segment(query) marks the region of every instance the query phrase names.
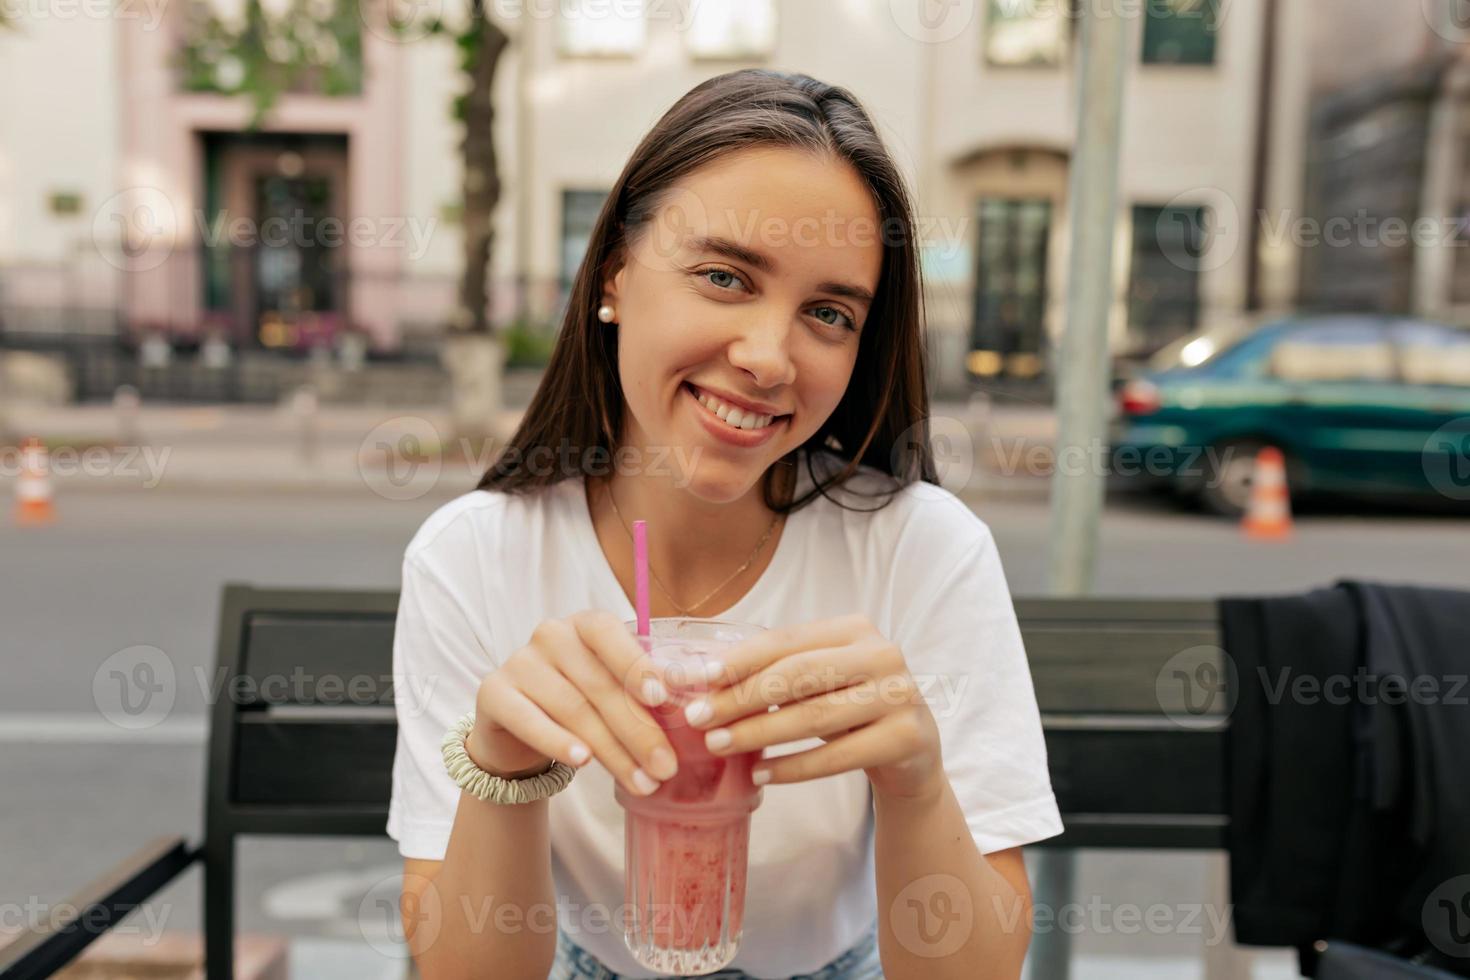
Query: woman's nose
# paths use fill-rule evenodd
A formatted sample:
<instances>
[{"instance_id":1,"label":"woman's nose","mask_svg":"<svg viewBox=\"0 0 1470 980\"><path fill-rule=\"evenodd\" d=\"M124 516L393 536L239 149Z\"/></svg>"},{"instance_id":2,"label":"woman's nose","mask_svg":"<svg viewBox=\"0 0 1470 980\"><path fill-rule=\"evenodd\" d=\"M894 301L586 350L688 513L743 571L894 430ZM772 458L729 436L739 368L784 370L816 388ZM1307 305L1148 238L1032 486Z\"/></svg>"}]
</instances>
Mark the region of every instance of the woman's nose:
<instances>
[{"instance_id":1,"label":"woman's nose","mask_svg":"<svg viewBox=\"0 0 1470 980\"><path fill-rule=\"evenodd\" d=\"M732 364L750 375L753 383L764 389L778 388L794 381L794 365L788 350L789 323L771 318L750 323L736 340L728 347L728 355Z\"/></svg>"}]
</instances>

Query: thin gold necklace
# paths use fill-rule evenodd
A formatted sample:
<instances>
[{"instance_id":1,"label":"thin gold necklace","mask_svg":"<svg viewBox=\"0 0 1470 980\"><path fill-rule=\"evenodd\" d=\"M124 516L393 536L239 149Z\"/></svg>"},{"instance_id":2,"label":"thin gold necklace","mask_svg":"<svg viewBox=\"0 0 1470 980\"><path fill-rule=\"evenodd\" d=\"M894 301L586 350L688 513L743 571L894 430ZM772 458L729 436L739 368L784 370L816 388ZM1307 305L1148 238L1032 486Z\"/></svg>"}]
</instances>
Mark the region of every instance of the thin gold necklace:
<instances>
[{"instance_id":1,"label":"thin gold necklace","mask_svg":"<svg viewBox=\"0 0 1470 980\"><path fill-rule=\"evenodd\" d=\"M777 513L746 562L722 583L700 600L686 607L680 604L663 584L650 565L650 573L658 587L681 614L687 616L717 594L751 566L774 530L782 515ZM633 536L631 529L619 510L609 484L605 488L607 498L632 542Z\"/></svg>"}]
</instances>

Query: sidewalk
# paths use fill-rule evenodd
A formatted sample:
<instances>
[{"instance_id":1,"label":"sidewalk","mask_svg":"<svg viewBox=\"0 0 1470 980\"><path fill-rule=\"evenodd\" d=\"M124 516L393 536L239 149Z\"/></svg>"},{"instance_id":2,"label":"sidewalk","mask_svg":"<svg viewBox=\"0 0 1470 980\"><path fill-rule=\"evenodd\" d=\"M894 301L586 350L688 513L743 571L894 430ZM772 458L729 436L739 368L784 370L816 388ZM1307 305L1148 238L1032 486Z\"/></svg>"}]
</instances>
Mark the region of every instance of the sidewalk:
<instances>
[{"instance_id":1,"label":"sidewalk","mask_svg":"<svg viewBox=\"0 0 1470 980\"><path fill-rule=\"evenodd\" d=\"M307 418L297 415L290 407L157 405L142 407L128 420L107 404L40 408L11 408L7 414L8 428L16 437L39 436L50 445L51 477L59 493L88 488L235 491L283 491L374 492L392 499L410 499L434 492L447 497L471 489L484 467L465 457L451 431L447 410L434 405L407 411L398 408L322 406ZM523 409L503 412L496 428L496 445L502 444L519 422ZM0 488L13 482L17 474L16 452L0 450Z\"/></svg>"},{"instance_id":2,"label":"sidewalk","mask_svg":"<svg viewBox=\"0 0 1470 980\"><path fill-rule=\"evenodd\" d=\"M505 410L497 421L495 442L479 453L452 434L447 411L438 405L409 410L387 407L323 406L305 418L288 406L209 405L145 405L126 417L108 404L53 407L12 406L4 413L13 437L40 436L51 448L51 475L58 492L92 488L233 491L286 491L371 492L390 499L410 499L430 494L449 497L472 488L498 446L503 445L519 423L525 407ZM1046 495L1049 485L1044 466L1055 435L1055 418L1049 406L1001 406L938 401L932 405L931 440L943 484L957 493ZM0 491L8 493L19 472L19 454L9 445L0 448Z\"/></svg>"}]
</instances>

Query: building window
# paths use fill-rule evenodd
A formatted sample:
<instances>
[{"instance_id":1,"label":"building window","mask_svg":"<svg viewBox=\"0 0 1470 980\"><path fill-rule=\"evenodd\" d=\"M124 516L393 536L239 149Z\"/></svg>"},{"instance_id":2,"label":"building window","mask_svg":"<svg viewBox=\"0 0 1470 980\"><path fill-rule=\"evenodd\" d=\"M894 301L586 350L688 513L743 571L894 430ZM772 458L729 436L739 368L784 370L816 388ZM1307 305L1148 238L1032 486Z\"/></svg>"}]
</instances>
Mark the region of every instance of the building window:
<instances>
[{"instance_id":1,"label":"building window","mask_svg":"<svg viewBox=\"0 0 1470 980\"><path fill-rule=\"evenodd\" d=\"M686 43L691 57L702 58L750 59L768 57L774 49L776 32L776 13L774 0L699 0L691 10L692 17L686 33Z\"/></svg>"},{"instance_id":2,"label":"building window","mask_svg":"<svg viewBox=\"0 0 1470 980\"><path fill-rule=\"evenodd\" d=\"M1148 64L1210 65L1215 62L1217 37L1221 21L1220 0L1149 0L1145 8L1145 20L1142 47L1142 62Z\"/></svg>"},{"instance_id":3,"label":"building window","mask_svg":"<svg viewBox=\"0 0 1470 980\"><path fill-rule=\"evenodd\" d=\"M569 293L572 281L585 254L597 219L608 193L606 190L579 190L567 189L562 192L561 260L559 291L563 300Z\"/></svg>"},{"instance_id":4,"label":"building window","mask_svg":"<svg viewBox=\"0 0 1470 980\"><path fill-rule=\"evenodd\" d=\"M606 0L560 0L559 48L561 55L577 57L635 56L643 50L646 32L643 0L621 0L613 4Z\"/></svg>"},{"instance_id":5,"label":"building window","mask_svg":"<svg viewBox=\"0 0 1470 980\"><path fill-rule=\"evenodd\" d=\"M1040 372L1047 296L1047 251L1051 228L1051 202L1045 199L987 198L979 203L977 263L969 369L974 375L987 376L1003 374L1030 378Z\"/></svg>"},{"instance_id":6,"label":"building window","mask_svg":"<svg viewBox=\"0 0 1470 980\"><path fill-rule=\"evenodd\" d=\"M1470 305L1470 254L1470 248L1456 247L1454 253L1450 289L1450 303L1459 306ZM1461 196L1454 216L1455 222L1452 234L1452 243L1457 246L1462 245L1470 238L1470 196L1462 181L1458 192ZM1470 160L1470 138L1461 143L1461 152L1466 154L1465 159Z\"/></svg>"},{"instance_id":7,"label":"building window","mask_svg":"<svg viewBox=\"0 0 1470 980\"><path fill-rule=\"evenodd\" d=\"M1138 353L1148 353L1197 328L1199 319L1199 275L1205 243L1209 240L1205 223L1210 217L1205 207L1155 206L1135 206L1132 213L1132 250L1128 304L1134 346Z\"/></svg>"},{"instance_id":8,"label":"building window","mask_svg":"<svg viewBox=\"0 0 1470 980\"><path fill-rule=\"evenodd\" d=\"M1057 66L1065 60L1075 20L1074 0L988 0L983 44L986 64L999 67Z\"/></svg>"}]
</instances>

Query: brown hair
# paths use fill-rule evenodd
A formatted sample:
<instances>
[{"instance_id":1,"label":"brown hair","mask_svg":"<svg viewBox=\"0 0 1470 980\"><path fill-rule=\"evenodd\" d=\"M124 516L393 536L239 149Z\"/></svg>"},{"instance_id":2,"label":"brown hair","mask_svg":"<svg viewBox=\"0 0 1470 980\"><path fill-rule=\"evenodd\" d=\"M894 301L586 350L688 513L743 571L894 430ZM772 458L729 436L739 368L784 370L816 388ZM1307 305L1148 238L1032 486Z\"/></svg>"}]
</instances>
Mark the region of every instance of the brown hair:
<instances>
[{"instance_id":1,"label":"brown hair","mask_svg":"<svg viewBox=\"0 0 1470 980\"><path fill-rule=\"evenodd\" d=\"M859 339L859 351L848 388L832 414L804 445L788 454L783 463L827 457L836 463L822 479L812 471L812 491L800 500L777 500L773 465L763 478L764 503L774 511L790 513L845 482L865 464L895 479L891 493L916 480L938 483L929 437L921 279L910 200L901 177L865 110L848 90L800 74L744 68L713 77L697 85L668 110L637 146L601 209L570 292L567 310L547 370L515 434L478 482L477 489L527 494L577 474L569 470L525 465L532 454L569 450L585 460L591 449L604 461L611 459L624 406L616 359L617 328L597 320L604 281L620 267L629 238L650 222L678 179L728 153L760 146L792 147L827 154L852 166L872 191L880 222L883 262L875 297Z\"/></svg>"}]
</instances>

